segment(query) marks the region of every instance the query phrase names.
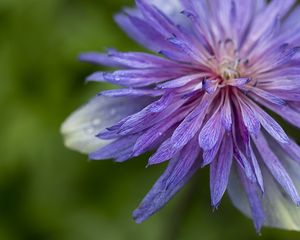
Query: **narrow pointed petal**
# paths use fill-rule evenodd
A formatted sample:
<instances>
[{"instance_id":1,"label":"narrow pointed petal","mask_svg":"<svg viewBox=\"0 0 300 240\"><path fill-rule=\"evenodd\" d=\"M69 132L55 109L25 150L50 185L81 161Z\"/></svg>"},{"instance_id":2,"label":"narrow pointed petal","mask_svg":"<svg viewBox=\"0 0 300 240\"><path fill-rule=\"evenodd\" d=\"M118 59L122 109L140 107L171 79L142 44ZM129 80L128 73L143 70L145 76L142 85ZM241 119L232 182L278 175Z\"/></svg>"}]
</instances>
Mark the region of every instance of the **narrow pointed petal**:
<instances>
[{"instance_id":1,"label":"narrow pointed petal","mask_svg":"<svg viewBox=\"0 0 300 240\"><path fill-rule=\"evenodd\" d=\"M170 138L163 143L161 145L158 149L149 159L149 160L148 164L151 165L158 164L163 162L169 160L174 157L177 152L181 150L182 149L177 149L173 147L172 143Z\"/></svg>"},{"instance_id":2,"label":"narrow pointed petal","mask_svg":"<svg viewBox=\"0 0 300 240\"><path fill-rule=\"evenodd\" d=\"M256 187L254 183L249 182L249 180L243 176L240 170L236 168L231 171L231 174L228 188L228 192L231 199L234 205L242 212L247 216L253 219L254 224L257 232L260 232L261 227L264 225L266 217L261 199L261 194Z\"/></svg>"},{"instance_id":3,"label":"narrow pointed petal","mask_svg":"<svg viewBox=\"0 0 300 240\"><path fill-rule=\"evenodd\" d=\"M289 138L285 132L282 128L272 117L259 107L254 105L252 106L255 108L256 114L261 124L268 132L271 135L278 141L283 143L287 143L289 142Z\"/></svg>"},{"instance_id":4,"label":"narrow pointed petal","mask_svg":"<svg viewBox=\"0 0 300 240\"><path fill-rule=\"evenodd\" d=\"M166 170L162 176L158 180L143 200L137 209L133 212L133 216L136 222L140 223L144 221L163 207L185 184L192 176L195 172L200 166L200 163L196 159L200 150L197 146L197 142L193 141L182 150L178 156L171 160Z\"/></svg>"},{"instance_id":5,"label":"narrow pointed petal","mask_svg":"<svg viewBox=\"0 0 300 240\"><path fill-rule=\"evenodd\" d=\"M262 173L264 177L265 187L265 191L261 199L263 206L263 210L265 214L264 218L265 218L263 225L266 226L284 229L289 230L293 230L300 231L300 210L286 195L278 185L277 183L266 167L262 167ZM245 193L242 186L239 182L236 171L232 171L231 174L228 190L230 198L236 207L246 215L251 218L251 214L248 201ZM298 190L300 187L299 176L300 168L299 164L290 162L285 158L281 159L287 164L291 164L287 169L295 171L289 171L290 175L294 181Z\"/></svg>"},{"instance_id":6,"label":"narrow pointed petal","mask_svg":"<svg viewBox=\"0 0 300 240\"><path fill-rule=\"evenodd\" d=\"M265 164L279 184L280 184L285 191L290 197L293 202L297 205L299 205L300 203L300 198L297 190L294 184L287 171L282 164L278 158L275 154L270 148L265 138L261 133L255 141L256 145L256 146Z\"/></svg>"},{"instance_id":7,"label":"narrow pointed petal","mask_svg":"<svg viewBox=\"0 0 300 240\"><path fill-rule=\"evenodd\" d=\"M202 167L206 167L204 166L211 164L215 159L219 151L220 146L222 142L223 138L219 138L219 140L215 146L211 149L207 151L203 151L203 162ZM222 136L224 133L225 132L222 132Z\"/></svg>"},{"instance_id":8,"label":"narrow pointed petal","mask_svg":"<svg viewBox=\"0 0 300 240\"><path fill-rule=\"evenodd\" d=\"M148 69L143 70L139 69L129 70L119 70L114 72L108 73L108 72L103 74L103 77L106 81L111 83L129 87L142 87L169 80L180 77L186 73L187 73L187 70L178 68L176 69L169 69L169 71L162 71L162 69ZM92 80L98 80L96 79L92 79L92 77L88 78Z\"/></svg>"},{"instance_id":9,"label":"narrow pointed petal","mask_svg":"<svg viewBox=\"0 0 300 240\"><path fill-rule=\"evenodd\" d=\"M159 84L158 87L164 89L173 88L177 88L182 87L188 84L189 83L194 82L196 80L201 82L201 78L205 77L208 74L202 73L198 74L187 75L183 77L172 80L165 83Z\"/></svg>"},{"instance_id":10,"label":"narrow pointed petal","mask_svg":"<svg viewBox=\"0 0 300 240\"><path fill-rule=\"evenodd\" d=\"M127 160L132 157L133 151L133 147L135 143L139 136L140 135L130 135L132 136L120 138L113 142L97 150L92 152L88 155L91 160L99 160L114 159L118 162L124 161Z\"/></svg>"},{"instance_id":11,"label":"narrow pointed petal","mask_svg":"<svg viewBox=\"0 0 300 240\"><path fill-rule=\"evenodd\" d=\"M282 148L286 153L288 155L296 162L300 163L300 146L296 143L294 141L290 140L291 141L287 144L280 144Z\"/></svg>"},{"instance_id":12,"label":"narrow pointed petal","mask_svg":"<svg viewBox=\"0 0 300 240\"><path fill-rule=\"evenodd\" d=\"M172 115L164 121L162 121L162 124L158 124L153 127L148 129L138 140L135 145L134 148L135 155L139 155L144 152L150 148L151 150L151 146L160 139L163 139L171 133L172 133L175 128L174 125L179 122L184 118L185 113L184 112L180 114ZM169 130L171 129L172 131Z\"/></svg>"},{"instance_id":13,"label":"narrow pointed petal","mask_svg":"<svg viewBox=\"0 0 300 240\"><path fill-rule=\"evenodd\" d=\"M137 89L127 88L125 89L118 89L102 91L100 94L104 96L111 97L120 97L137 96L146 96L157 97L163 95L164 92L159 90L143 89Z\"/></svg>"},{"instance_id":14,"label":"narrow pointed petal","mask_svg":"<svg viewBox=\"0 0 300 240\"><path fill-rule=\"evenodd\" d=\"M232 109L231 102L230 102L228 90L227 90L225 95L224 104L222 108L221 119L222 119L222 123L227 131L231 131L232 127Z\"/></svg>"},{"instance_id":15,"label":"narrow pointed petal","mask_svg":"<svg viewBox=\"0 0 300 240\"><path fill-rule=\"evenodd\" d=\"M206 112L209 105L212 101L214 97L207 94L202 98L201 102L197 108L192 111L183 121L174 132L172 136L172 142L176 148L180 148L183 146L196 135L197 132L200 128L205 117Z\"/></svg>"},{"instance_id":16,"label":"narrow pointed petal","mask_svg":"<svg viewBox=\"0 0 300 240\"><path fill-rule=\"evenodd\" d=\"M260 129L260 121L257 119L256 112L254 109L241 99L240 98L239 104L240 102L240 108L243 120L244 123L248 130L250 134L252 134L256 136L259 133Z\"/></svg>"},{"instance_id":17,"label":"narrow pointed petal","mask_svg":"<svg viewBox=\"0 0 300 240\"><path fill-rule=\"evenodd\" d=\"M88 62L93 64L106 66L113 67L123 67L123 65L115 61L107 56L107 54L100 53L94 52L87 52L89 53L84 53L79 56L79 60L81 61Z\"/></svg>"},{"instance_id":18,"label":"narrow pointed petal","mask_svg":"<svg viewBox=\"0 0 300 240\"><path fill-rule=\"evenodd\" d=\"M230 173L233 155L233 148L232 139L231 135L227 134L224 138L224 139L220 148L220 151L218 157L214 160L210 166L210 185L212 206L216 207L218 206L227 187L228 182Z\"/></svg>"},{"instance_id":19,"label":"narrow pointed petal","mask_svg":"<svg viewBox=\"0 0 300 240\"><path fill-rule=\"evenodd\" d=\"M170 68L181 67L178 63L170 61L166 59L150 54L139 52L122 52L112 51L108 53L109 60L110 59L114 62L126 67L134 69L144 69L155 68L170 67Z\"/></svg>"},{"instance_id":20,"label":"narrow pointed petal","mask_svg":"<svg viewBox=\"0 0 300 240\"><path fill-rule=\"evenodd\" d=\"M221 136L222 128L221 119L221 115L218 109L217 112L209 119L200 132L199 137L199 144L202 149L206 151L212 149L216 144Z\"/></svg>"}]
</instances>

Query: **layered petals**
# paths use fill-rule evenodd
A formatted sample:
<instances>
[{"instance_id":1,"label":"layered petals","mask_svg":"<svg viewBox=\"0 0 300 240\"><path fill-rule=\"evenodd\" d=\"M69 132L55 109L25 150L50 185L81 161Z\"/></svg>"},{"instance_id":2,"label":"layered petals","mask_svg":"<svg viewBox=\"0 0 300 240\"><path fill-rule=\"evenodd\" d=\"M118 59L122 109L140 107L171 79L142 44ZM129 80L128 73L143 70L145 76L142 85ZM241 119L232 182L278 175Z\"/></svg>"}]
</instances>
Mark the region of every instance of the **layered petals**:
<instances>
[{"instance_id":1,"label":"layered petals","mask_svg":"<svg viewBox=\"0 0 300 240\"><path fill-rule=\"evenodd\" d=\"M293 10L296 0L273 0L268 3L262 0L213 0L209 1L189 0L136 0L136 8L126 8L114 17L116 21L129 36L154 53L130 52L119 52L111 48L105 53L90 52L81 55L80 60L113 68L108 71L99 71L87 77L87 81L108 82L122 87L104 91L87 105L76 112L63 124L62 129L67 147L86 153L94 160L113 159L119 163L149 151L154 151L148 162L148 166L168 161L167 168L133 214L135 221L140 223L162 208L187 182L200 167L210 166L210 178L211 203L214 208L218 207L227 189L235 206L252 219L258 233L263 226L300 230L300 214L297 208L300 202L300 146L286 134L284 127L277 122L278 115L300 129L300 25L298 20L299 6Z\"/></svg>"},{"instance_id":2,"label":"layered petals","mask_svg":"<svg viewBox=\"0 0 300 240\"><path fill-rule=\"evenodd\" d=\"M96 137L97 134L112 124L112 122L117 122L123 118L130 115L149 103L152 99L140 98L111 98L100 96L94 98L88 103L73 113L63 124L61 128L61 132L64 136L65 145L70 148L85 153L89 153L109 143L109 142Z\"/></svg>"}]
</instances>

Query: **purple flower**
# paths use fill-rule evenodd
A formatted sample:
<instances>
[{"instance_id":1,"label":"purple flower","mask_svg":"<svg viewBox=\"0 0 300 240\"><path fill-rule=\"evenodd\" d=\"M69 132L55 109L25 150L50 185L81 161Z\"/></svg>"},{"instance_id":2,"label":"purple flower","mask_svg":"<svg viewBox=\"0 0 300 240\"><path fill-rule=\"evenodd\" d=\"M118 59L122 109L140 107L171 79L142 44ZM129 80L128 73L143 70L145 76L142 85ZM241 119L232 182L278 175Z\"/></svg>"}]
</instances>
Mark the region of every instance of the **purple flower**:
<instances>
[{"instance_id":1,"label":"purple flower","mask_svg":"<svg viewBox=\"0 0 300 240\"><path fill-rule=\"evenodd\" d=\"M211 205L216 209L227 189L234 205L253 220L258 232L263 225L300 231L300 211L297 207L300 203L300 147L290 139L282 128L268 112L270 110L296 127L300 127L300 23L299 19L300 7L293 8L295 0L273 0L268 4L261 0L212 0L208 1L192 0L157 0L153 1L137 0L135 9L126 9L115 17L117 22L129 36L158 55L138 52L119 52L111 49L106 53L87 53L80 56L81 60L118 69L110 72L97 72L87 77L88 81L106 82L122 86L122 88L103 92L71 116L62 126L66 146L89 154L90 160L112 159L120 163L149 151L156 151L149 159L148 166L168 161L167 168L133 214L135 220L139 223L145 220L164 206L187 182L197 170L205 166L210 166Z\"/></svg>"}]
</instances>

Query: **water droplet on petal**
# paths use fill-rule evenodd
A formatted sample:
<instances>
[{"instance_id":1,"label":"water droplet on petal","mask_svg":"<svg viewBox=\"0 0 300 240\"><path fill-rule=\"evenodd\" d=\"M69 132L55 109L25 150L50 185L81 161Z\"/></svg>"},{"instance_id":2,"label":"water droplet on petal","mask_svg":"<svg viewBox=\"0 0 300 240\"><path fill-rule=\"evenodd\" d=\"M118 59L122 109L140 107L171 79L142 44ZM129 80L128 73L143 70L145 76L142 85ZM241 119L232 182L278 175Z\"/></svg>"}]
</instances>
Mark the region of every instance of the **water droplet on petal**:
<instances>
[{"instance_id":1,"label":"water droplet on petal","mask_svg":"<svg viewBox=\"0 0 300 240\"><path fill-rule=\"evenodd\" d=\"M117 110L112 108L110 111L111 116L112 115L115 115L117 111L115 111Z\"/></svg>"},{"instance_id":2,"label":"water droplet on petal","mask_svg":"<svg viewBox=\"0 0 300 240\"><path fill-rule=\"evenodd\" d=\"M101 120L97 118L98 119L94 119L92 122L93 126L95 126L95 127L100 125L101 124Z\"/></svg>"}]
</instances>

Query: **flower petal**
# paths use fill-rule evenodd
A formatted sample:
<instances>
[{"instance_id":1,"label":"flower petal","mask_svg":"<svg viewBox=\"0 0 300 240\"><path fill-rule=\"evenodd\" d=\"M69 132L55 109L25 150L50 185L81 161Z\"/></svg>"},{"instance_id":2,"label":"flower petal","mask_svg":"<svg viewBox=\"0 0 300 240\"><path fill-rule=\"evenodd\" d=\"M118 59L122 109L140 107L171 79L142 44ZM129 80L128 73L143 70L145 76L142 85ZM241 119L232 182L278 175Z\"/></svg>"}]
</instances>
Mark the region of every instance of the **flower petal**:
<instances>
[{"instance_id":1,"label":"flower petal","mask_svg":"<svg viewBox=\"0 0 300 240\"><path fill-rule=\"evenodd\" d=\"M144 69L153 68L172 67L177 67L181 66L177 63L155 55L139 52L124 52L110 51L108 54L109 59L114 62L126 67L134 69Z\"/></svg>"},{"instance_id":2,"label":"flower petal","mask_svg":"<svg viewBox=\"0 0 300 240\"><path fill-rule=\"evenodd\" d=\"M182 9L182 6L179 0L151 0L151 4L155 5L156 6L167 15L169 16L176 17L176 15L178 15Z\"/></svg>"},{"instance_id":3,"label":"flower petal","mask_svg":"<svg viewBox=\"0 0 300 240\"><path fill-rule=\"evenodd\" d=\"M255 184L250 182L241 172L238 168L238 166L234 166L237 168L233 168L231 172L228 188L228 192L231 199L235 207L237 208L247 216L253 219L254 224L256 228L257 232L259 232L265 221L266 216L264 212L263 205L261 201L261 192L259 192Z\"/></svg>"},{"instance_id":4,"label":"flower petal","mask_svg":"<svg viewBox=\"0 0 300 240\"><path fill-rule=\"evenodd\" d=\"M174 146L174 147L179 148L183 147L186 144L196 135L201 126L204 119L206 115L207 110L209 107L214 98L214 96L210 96L209 94L205 94L202 99L200 104L186 117L174 132L172 136L171 140Z\"/></svg>"},{"instance_id":5,"label":"flower petal","mask_svg":"<svg viewBox=\"0 0 300 240\"><path fill-rule=\"evenodd\" d=\"M230 134L226 134L222 143L218 157L214 160L210 166L210 188L211 192L212 206L217 207L220 202L225 191L226 190L229 178L231 167L233 155L233 148L232 137Z\"/></svg>"},{"instance_id":6,"label":"flower petal","mask_svg":"<svg viewBox=\"0 0 300 240\"><path fill-rule=\"evenodd\" d=\"M289 142L289 138L285 132L279 124L268 114L257 105L253 103L252 105L255 110L257 118L258 118L261 124L266 130L269 134L273 136L276 140L283 143L287 143Z\"/></svg>"},{"instance_id":7,"label":"flower petal","mask_svg":"<svg viewBox=\"0 0 300 240\"><path fill-rule=\"evenodd\" d=\"M119 89L107 90L101 92L100 94L104 96L113 97L118 97L135 96L148 96L155 97L163 95L164 92L159 90L145 89L140 89L127 88L123 89Z\"/></svg>"},{"instance_id":8,"label":"flower petal","mask_svg":"<svg viewBox=\"0 0 300 240\"><path fill-rule=\"evenodd\" d=\"M149 102L149 98L109 98L102 96L98 96L93 99L87 104L76 111L61 125L61 133L63 133L65 145L70 148L85 153L89 153L104 145L108 144L111 141L103 141L96 137L97 134L107 127L125 117L138 111Z\"/></svg>"},{"instance_id":9,"label":"flower petal","mask_svg":"<svg viewBox=\"0 0 300 240\"><path fill-rule=\"evenodd\" d=\"M268 145L268 143L265 138L261 133L254 141L263 161L274 177L284 190L290 197L293 202L297 205L299 205L300 203L300 198L296 188L286 169L284 167L278 158Z\"/></svg>"},{"instance_id":10,"label":"flower petal","mask_svg":"<svg viewBox=\"0 0 300 240\"><path fill-rule=\"evenodd\" d=\"M149 163L147 164L151 165L158 164L171 159L177 152L181 150L182 149L177 149L173 147L172 143L170 138L163 143L161 145L155 153L149 158Z\"/></svg>"},{"instance_id":11,"label":"flower petal","mask_svg":"<svg viewBox=\"0 0 300 240\"><path fill-rule=\"evenodd\" d=\"M172 133L176 127L176 124L182 120L185 116L187 111L183 111L179 113L176 112L166 119L161 121L161 123L157 123L157 124L150 128L143 134L141 136L137 141L134 147L134 155L137 156L144 152L151 149L151 146L155 143L160 139L164 139L164 138Z\"/></svg>"},{"instance_id":12,"label":"flower petal","mask_svg":"<svg viewBox=\"0 0 300 240\"><path fill-rule=\"evenodd\" d=\"M172 79L180 77L187 73L187 69L177 68L173 69L168 69L168 71L164 71L161 69L147 69L119 70L111 73L111 72L104 73L103 76L104 80L111 83L116 84L123 86L134 87L141 87L150 85ZM89 80L93 80L98 81L98 79L92 79L92 77L89 77ZM102 79L99 80L103 81Z\"/></svg>"},{"instance_id":13,"label":"flower petal","mask_svg":"<svg viewBox=\"0 0 300 240\"><path fill-rule=\"evenodd\" d=\"M92 152L88 155L91 160L98 160L115 159L116 162L122 162L127 160L132 157L133 151L133 147L136 141L140 135L136 134L137 135L132 135L121 138L119 138L115 141L109 144L104 146L97 150Z\"/></svg>"},{"instance_id":14,"label":"flower petal","mask_svg":"<svg viewBox=\"0 0 300 240\"><path fill-rule=\"evenodd\" d=\"M203 150L207 151L211 149L216 145L218 141L221 136L222 131L221 116L219 109L217 109L215 113L211 117L205 124L202 128L198 137L200 146Z\"/></svg>"},{"instance_id":15,"label":"flower petal","mask_svg":"<svg viewBox=\"0 0 300 240\"><path fill-rule=\"evenodd\" d=\"M123 67L123 65L119 63L108 57L108 55L106 54L94 52L86 52L88 53L84 53L79 56L79 60L82 61L98 65L101 65L111 67Z\"/></svg>"},{"instance_id":16,"label":"flower petal","mask_svg":"<svg viewBox=\"0 0 300 240\"><path fill-rule=\"evenodd\" d=\"M284 229L289 230L293 230L300 231L300 210L286 195L278 185L275 181L266 167L262 167L262 173L264 178L265 186L265 190L264 194L260 198L262 202L263 206L263 210L265 214L265 219L263 225L266 226ZM242 186L239 182L235 169L231 174L228 190L229 195L234 205L247 216L251 218L251 214L248 201L245 193ZM290 161L286 158L281 158L282 161L292 165L285 167L289 170L289 174L294 181L297 189L300 189L300 183L299 179L300 165L297 163Z\"/></svg>"},{"instance_id":17,"label":"flower petal","mask_svg":"<svg viewBox=\"0 0 300 240\"><path fill-rule=\"evenodd\" d=\"M170 162L166 170L162 176L158 180L143 200L137 209L133 212L133 216L136 222L140 223L144 221L159 210L179 191L192 176L200 166L200 162L197 159L200 149L197 145L197 142L194 138L194 141L190 143L179 153L177 157L173 158Z\"/></svg>"}]
</instances>

